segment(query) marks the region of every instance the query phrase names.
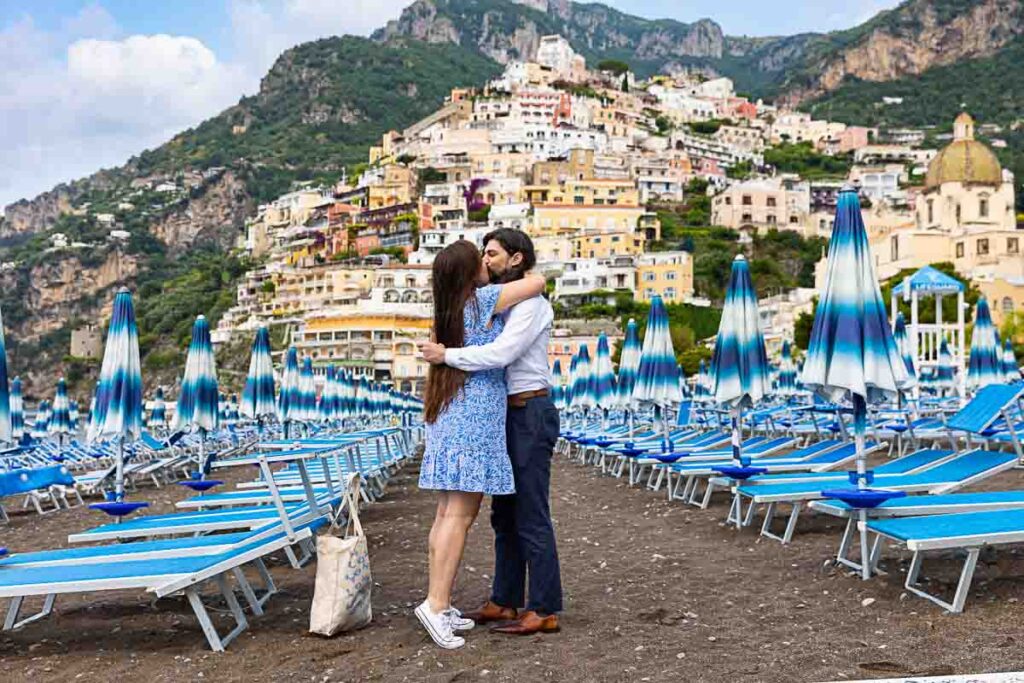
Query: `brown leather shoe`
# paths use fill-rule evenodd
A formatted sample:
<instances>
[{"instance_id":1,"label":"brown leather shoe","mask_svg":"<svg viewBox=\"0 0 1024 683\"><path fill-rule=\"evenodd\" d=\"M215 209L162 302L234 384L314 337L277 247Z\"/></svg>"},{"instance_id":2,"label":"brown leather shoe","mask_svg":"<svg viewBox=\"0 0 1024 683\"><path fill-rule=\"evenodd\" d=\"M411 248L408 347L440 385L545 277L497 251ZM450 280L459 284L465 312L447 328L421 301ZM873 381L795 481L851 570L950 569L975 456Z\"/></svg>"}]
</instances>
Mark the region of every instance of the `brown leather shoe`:
<instances>
[{"instance_id":1,"label":"brown leather shoe","mask_svg":"<svg viewBox=\"0 0 1024 683\"><path fill-rule=\"evenodd\" d=\"M558 615L554 614L542 617L537 612L530 610L521 614L518 619L509 623L495 626L490 629L492 632L513 635L530 635L538 633L554 633L560 631Z\"/></svg>"},{"instance_id":2,"label":"brown leather shoe","mask_svg":"<svg viewBox=\"0 0 1024 683\"><path fill-rule=\"evenodd\" d=\"M501 606L488 600L483 606L476 610L463 613L463 617L472 620L478 624L493 622L502 622L513 621L517 619L517 610L514 608Z\"/></svg>"}]
</instances>

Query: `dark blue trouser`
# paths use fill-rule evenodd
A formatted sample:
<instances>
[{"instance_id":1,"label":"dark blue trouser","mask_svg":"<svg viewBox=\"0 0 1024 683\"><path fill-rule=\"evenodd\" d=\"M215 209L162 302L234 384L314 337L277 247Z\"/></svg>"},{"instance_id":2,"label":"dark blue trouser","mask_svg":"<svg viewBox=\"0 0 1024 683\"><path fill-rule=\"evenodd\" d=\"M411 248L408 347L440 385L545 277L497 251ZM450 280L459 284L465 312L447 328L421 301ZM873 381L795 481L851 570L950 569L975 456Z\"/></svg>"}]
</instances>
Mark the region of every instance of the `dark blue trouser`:
<instances>
[{"instance_id":1,"label":"dark blue trouser","mask_svg":"<svg viewBox=\"0 0 1024 683\"><path fill-rule=\"evenodd\" d=\"M491 601L506 607L524 607L546 614L559 613L562 609L562 593L558 557L549 504L550 472L553 449L559 433L559 413L548 396L528 399L526 407L508 407L506 427L507 444L513 471L516 494L492 497L491 524L495 534L495 569ZM527 575L529 580L529 603L526 599Z\"/></svg>"}]
</instances>

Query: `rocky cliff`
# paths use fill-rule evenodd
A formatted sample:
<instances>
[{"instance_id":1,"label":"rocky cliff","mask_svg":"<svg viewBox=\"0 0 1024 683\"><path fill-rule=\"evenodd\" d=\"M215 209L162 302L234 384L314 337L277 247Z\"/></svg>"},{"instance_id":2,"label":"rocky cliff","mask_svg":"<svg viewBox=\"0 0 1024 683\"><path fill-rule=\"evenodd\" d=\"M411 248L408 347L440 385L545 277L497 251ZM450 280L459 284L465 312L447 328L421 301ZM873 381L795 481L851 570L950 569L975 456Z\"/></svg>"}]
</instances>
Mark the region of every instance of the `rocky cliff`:
<instances>
[{"instance_id":1,"label":"rocky cliff","mask_svg":"<svg viewBox=\"0 0 1024 683\"><path fill-rule=\"evenodd\" d=\"M244 228L245 218L254 212L255 204L244 183L234 172L226 171L211 182L180 208L149 224L149 232L166 245L172 254L185 251L198 241L216 244L223 248L230 248Z\"/></svg>"}]
</instances>

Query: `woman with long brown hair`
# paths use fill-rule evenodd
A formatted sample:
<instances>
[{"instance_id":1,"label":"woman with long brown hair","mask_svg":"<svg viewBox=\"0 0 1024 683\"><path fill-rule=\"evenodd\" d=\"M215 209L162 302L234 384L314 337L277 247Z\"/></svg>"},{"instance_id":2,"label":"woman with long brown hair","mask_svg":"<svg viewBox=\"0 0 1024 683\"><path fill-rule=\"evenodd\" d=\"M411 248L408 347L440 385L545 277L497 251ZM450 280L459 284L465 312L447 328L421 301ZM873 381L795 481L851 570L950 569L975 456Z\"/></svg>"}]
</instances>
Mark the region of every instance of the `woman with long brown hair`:
<instances>
[{"instance_id":1,"label":"woman with long brown hair","mask_svg":"<svg viewBox=\"0 0 1024 683\"><path fill-rule=\"evenodd\" d=\"M461 647L465 641L454 632L469 630L474 624L451 607L451 591L463 554L466 537L478 512L483 495L501 495L514 493L513 473L506 447L506 389L503 369L467 373L446 365L431 365L428 373L424 405L426 443L419 483L421 488L438 490L439 496L435 519L429 537L429 596L414 612L435 642L446 650ZM505 285L488 285L488 272L475 245L459 239L436 255L433 265L434 340L450 348L481 345L494 341L504 327L499 314L521 301L540 294L544 288L544 278L535 274Z\"/></svg>"}]
</instances>

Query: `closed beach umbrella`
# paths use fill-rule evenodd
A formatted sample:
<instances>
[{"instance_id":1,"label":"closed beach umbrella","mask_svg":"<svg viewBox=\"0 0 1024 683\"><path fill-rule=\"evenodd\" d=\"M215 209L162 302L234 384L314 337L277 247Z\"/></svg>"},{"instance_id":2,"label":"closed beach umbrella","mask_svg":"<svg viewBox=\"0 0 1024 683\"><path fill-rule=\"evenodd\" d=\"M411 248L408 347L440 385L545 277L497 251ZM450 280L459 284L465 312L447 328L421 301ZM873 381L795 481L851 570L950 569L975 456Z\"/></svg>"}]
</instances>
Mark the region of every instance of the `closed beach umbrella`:
<instances>
[{"instance_id":1,"label":"closed beach umbrella","mask_svg":"<svg viewBox=\"0 0 1024 683\"><path fill-rule=\"evenodd\" d=\"M55 396L53 403L52 414L47 430L51 434L56 434L62 440L63 435L71 433L70 407L65 379L62 376L58 381Z\"/></svg>"},{"instance_id":2,"label":"closed beach umbrella","mask_svg":"<svg viewBox=\"0 0 1024 683\"><path fill-rule=\"evenodd\" d=\"M0 442L9 442L16 438L13 434L11 420L11 412L8 379L8 373L5 338L2 319L0 314Z\"/></svg>"},{"instance_id":3,"label":"closed beach umbrella","mask_svg":"<svg viewBox=\"0 0 1024 683\"><path fill-rule=\"evenodd\" d=\"M158 387L155 393L148 423L150 428L163 428L167 426L166 411L166 403L162 387Z\"/></svg>"},{"instance_id":4,"label":"closed beach umbrella","mask_svg":"<svg viewBox=\"0 0 1024 683\"><path fill-rule=\"evenodd\" d=\"M866 457L864 445L866 429L867 403L896 398L899 392L912 387L913 381L897 348L881 297L868 240L864 227L859 200L855 191L846 186L839 194L833 231L829 246L825 283L816 312L802 375L804 385L827 400L837 402L849 397L853 405L858 489L867 488ZM870 575L866 526L861 534L862 576L866 579Z\"/></svg>"},{"instance_id":5,"label":"closed beach umbrella","mask_svg":"<svg viewBox=\"0 0 1024 683\"><path fill-rule=\"evenodd\" d=\"M567 379L564 389L563 401L566 410L572 409L572 400L573 390L576 382L578 362L578 352L571 357Z\"/></svg>"},{"instance_id":6,"label":"closed beach umbrella","mask_svg":"<svg viewBox=\"0 0 1024 683\"><path fill-rule=\"evenodd\" d=\"M11 432L11 439L16 442L23 437L25 432L24 425L24 411L22 395L22 384L20 378L16 377L12 380L9 401Z\"/></svg>"},{"instance_id":7,"label":"closed beach umbrella","mask_svg":"<svg viewBox=\"0 0 1024 683\"><path fill-rule=\"evenodd\" d=\"M303 359L300 374L299 383L301 421L309 422L316 420L318 416L316 401L315 381L313 371L311 357L307 356Z\"/></svg>"},{"instance_id":8,"label":"closed beach umbrella","mask_svg":"<svg viewBox=\"0 0 1024 683\"><path fill-rule=\"evenodd\" d=\"M902 312L898 312L895 321L893 335L895 341L899 352L904 361L905 366L909 375L913 378L917 376L916 365L913 355L907 331L904 317Z\"/></svg>"},{"instance_id":9,"label":"closed beach umbrella","mask_svg":"<svg viewBox=\"0 0 1024 683\"><path fill-rule=\"evenodd\" d=\"M606 419L608 409L613 405L615 398L615 379L607 337L605 333L601 332L598 339L596 354L590 376L589 391L596 407L602 410Z\"/></svg>"},{"instance_id":10,"label":"closed beach umbrella","mask_svg":"<svg viewBox=\"0 0 1024 683\"><path fill-rule=\"evenodd\" d=\"M44 436L48 433L51 416L51 403L47 400L42 400L38 404L33 427L33 431L40 437Z\"/></svg>"},{"instance_id":11,"label":"closed beach umbrella","mask_svg":"<svg viewBox=\"0 0 1024 683\"><path fill-rule=\"evenodd\" d=\"M69 418L72 432L76 432L78 430L80 415L78 404L76 400L69 400Z\"/></svg>"},{"instance_id":12,"label":"closed beach umbrella","mask_svg":"<svg viewBox=\"0 0 1024 683\"><path fill-rule=\"evenodd\" d=\"M631 411L634 405L632 395L636 380L641 358L641 348L639 340L636 321L631 318L627 323L625 336L620 357L619 368L617 380L617 392L616 402L618 406Z\"/></svg>"},{"instance_id":13,"label":"closed beach umbrella","mask_svg":"<svg viewBox=\"0 0 1024 683\"><path fill-rule=\"evenodd\" d=\"M90 441L102 439L115 439L118 445L115 491L116 502L121 502L124 497L123 477L124 445L126 441L139 439L142 427L142 381L137 329L131 296L127 288L121 288L115 297L112 316L107 335L105 348L88 437Z\"/></svg>"},{"instance_id":14,"label":"closed beach umbrella","mask_svg":"<svg viewBox=\"0 0 1024 683\"><path fill-rule=\"evenodd\" d=\"M1004 341L1003 358L1003 365L1006 382L1010 383L1019 381L1021 378L1019 368L1013 348L1012 340L1008 338Z\"/></svg>"},{"instance_id":15,"label":"closed beach umbrella","mask_svg":"<svg viewBox=\"0 0 1024 683\"><path fill-rule=\"evenodd\" d=\"M933 388L940 394L945 394L945 392L955 388L955 379L956 371L953 359L947 340L943 336L940 347L936 365L930 383Z\"/></svg>"},{"instance_id":16,"label":"closed beach umbrella","mask_svg":"<svg viewBox=\"0 0 1024 683\"><path fill-rule=\"evenodd\" d=\"M564 403L565 398L564 379L560 359L555 359L552 367L550 380L552 388L552 401L559 410L564 410L566 407Z\"/></svg>"},{"instance_id":17,"label":"closed beach umbrella","mask_svg":"<svg viewBox=\"0 0 1024 683\"><path fill-rule=\"evenodd\" d=\"M208 322L203 315L199 315L194 323L178 400L174 425L175 430L197 428L205 437L205 432L217 429L219 425L219 403L218 384Z\"/></svg>"},{"instance_id":18,"label":"closed beach umbrella","mask_svg":"<svg viewBox=\"0 0 1024 683\"><path fill-rule=\"evenodd\" d=\"M1005 379L1005 374L1002 369L1003 365L1002 356L996 330L992 322L986 298L981 296L976 304L975 317L968 368L967 381L967 387L976 390L991 384L1002 383Z\"/></svg>"},{"instance_id":19,"label":"closed beach umbrella","mask_svg":"<svg viewBox=\"0 0 1024 683\"><path fill-rule=\"evenodd\" d=\"M301 411L299 387L299 369L297 352L296 347L292 346L287 350L281 378L278 407L278 417L285 429L285 438L288 438L288 426L293 422L301 419Z\"/></svg>"},{"instance_id":20,"label":"closed beach umbrella","mask_svg":"<svg viewBox=\"0 0 1024 683\"><path fill-rule=\"evenodd\" d=\"M257 331L252 347L248 371L239 409L242 416L259 421L267 417L271 417L276 413L275 400L275 391L269 331L266 326L261 326Z\"/></svg>"},{"instance_id":21,"label":"closed beach umbrella","mask_svg":"<svg viewBox=\"0 0 1024 683\"><path fill-rule=\"evenodd\" d=\"M660 295L655 295L651 301L645 334L641 351L641 359L632 396L633 400L640 403L649 403L661 410L663 425L667 435L668 426L664 411L671 406L680 402L682 398L676 375L676 361L669 328L667 313Z\"/></svg>"},{"instance_id":22,"label":"closed beach umbrella","mask_svg":"<svg viewBox=\"0 0 1024 683\"><path fill-rule=\"evenodd\" d=\"M787 398L796 394L796 369L792 358L791 347L789 341L785 340L782 345L778 376L778 394Z\"/></svg>"},{"instance_id":23,"label":"closed beach umbrella","mask_svg":"<svg viewBox=\"0 0 1024 683\"><path fill-rule=\"evenodd\" d=\"M572 407L580 410L583 415L591 408L595 407L596 403L591 392L591 362L588 347L584 343L578 348L577 372L573 388Z\"/></svg>"},{"instance_id":24,"label":"closed beach umbrella","mask_svg":"<svg viewBox=\"0 0 1024 683\"><path fill-rule=\"evenodd\" d=\"M334 365L328 365L325 376L325 380L322 392L320 405L321 409L321 416L323 420L329 422L338 419L339 413L339 396L337 372Z\"/></svg>"},{"instance_id":25,"label":"closed beach umbrella","mask_svg":"<svg viewBox=\"0 0 1024 683\"><path fill-rule=\"evenodd\" d=\"M716 403L729 408L731 416L733 461L736 467L748 465L742 458L740 426L742 410L753 406L771 391L770 371L762 334L759 327L757 301L746 260L742 255L737 255L734 259L711 364L713 381L712 396Z\"/></svg>"}]
</instances>

